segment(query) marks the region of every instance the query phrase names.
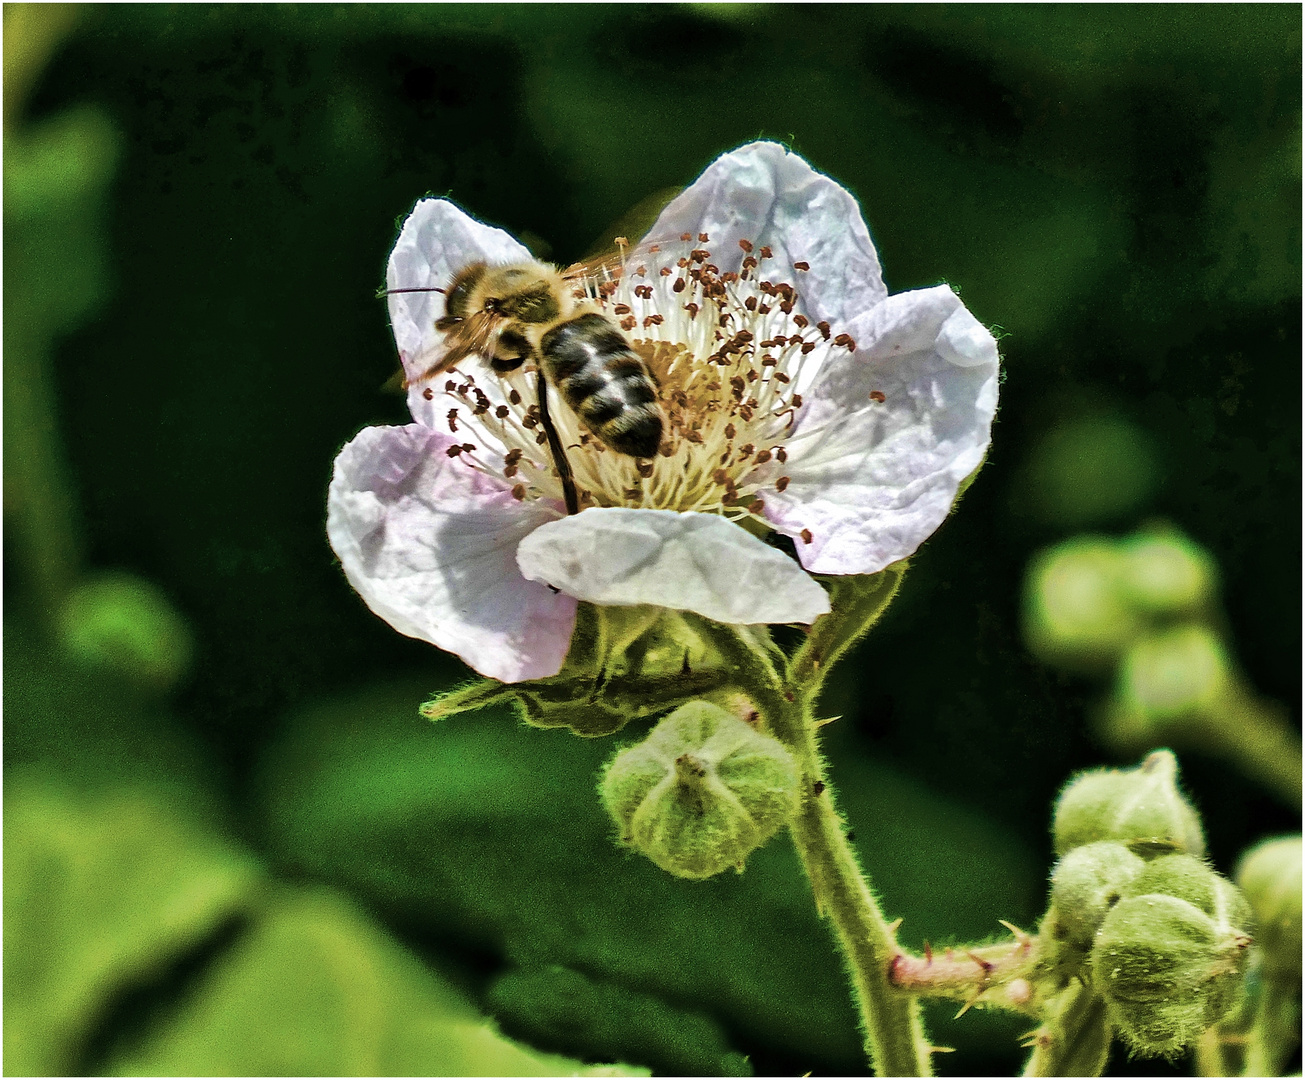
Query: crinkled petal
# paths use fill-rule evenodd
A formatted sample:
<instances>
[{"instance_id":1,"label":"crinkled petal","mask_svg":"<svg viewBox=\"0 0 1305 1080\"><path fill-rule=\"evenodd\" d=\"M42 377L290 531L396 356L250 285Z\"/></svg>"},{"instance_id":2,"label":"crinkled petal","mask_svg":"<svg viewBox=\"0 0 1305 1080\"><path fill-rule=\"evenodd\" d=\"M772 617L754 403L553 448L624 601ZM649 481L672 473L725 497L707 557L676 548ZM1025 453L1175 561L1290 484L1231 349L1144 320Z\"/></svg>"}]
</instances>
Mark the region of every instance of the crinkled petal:
<instances>
[{"instance_id":1,"label":"crinkled petal","mask_svg":"<svg viewBox=\"0 0 1305 1080\"><path fill-rule=\"evenodd\" d=\"M544 581L582 600L603 605L650 604L672 609L692 611L716 621L729 624L810 623L830 609L827 594L793 560L722 517L702 513L626 508L590 508L577 515L543 524L521 542L516 556L523 575L534 581Z\"/></svg>"},{"instance_id":2,"label":"crinkled petal","mask_svg":"<svg viewBox=\"0 0 1305 1080\"><path fill-rule=\"evenodd\" d=\"M446 199L427 199L419 201L404 223L387 265L387 289L445 288L457 272L475 261L500 264L532 259L529 251L506 232L477 221ZM423 373L437 358L445 336L434 328L435 321L445 313L445 296L438 292L390 293L388 303L392 327L405 373L411 378ZM424 387L419 385L409 389L409 403L417 420L428 410L421 396Z\"/></svg>"},{"instance_id":3,"label":"crinkled petal","mask_svg":"<svg viewBox=\"0 0 1305 1080\"><path fill-rule=\"evenodd\" d=\"M338 454L328 496L327 534L350 582L372 610L399 631L454 653L480 673L507 683L556 675L568 651L576 614L576 599L523 578L516 563L516 548L522 537L557 515L547 504L518 502L505 484L446 454L453 440L417 424L400 427L367 427Z\"/></svg>"},{"instance_id":4,"label":"crinkled petal","mask_svg":"<svg viewBox=\"0 0 1305 1080\"><path fill-rule=\"evenodd\" d=\"M766 516L784 533L795 538L804 567L815 573L867 575L913 553L938 527L950 511L961 482L978 467L989 444L997 400L998 354L995 340L946 285L894 295L856 321L851 332L860 345L856 353L839 352L823 367L788 445L787 489L765 493Z\"/></svg>"},{"instance_id":5,"label":"crinkled petal","mask_svg":"<svg viewBox=\"0 0 1305 1080\"><path fill-rule=\"evenodd\" d=\"M883 301L886 296L878 257L854 197L834 180L813 170L802 158L774 142L754 142L722 156L665 208L646 239L651 242L673 241L683 234L708 234L712 261L724 271L737 271L745 254L737 244L742 239L757 246L770 246L774 259L762 261L756 274L771 281L791 283L800 292L804 309L815 320L828 320L841 332L857 316ZM807 272L794 269L796 262L810 263Z\"/></svg>"}]
</instances>

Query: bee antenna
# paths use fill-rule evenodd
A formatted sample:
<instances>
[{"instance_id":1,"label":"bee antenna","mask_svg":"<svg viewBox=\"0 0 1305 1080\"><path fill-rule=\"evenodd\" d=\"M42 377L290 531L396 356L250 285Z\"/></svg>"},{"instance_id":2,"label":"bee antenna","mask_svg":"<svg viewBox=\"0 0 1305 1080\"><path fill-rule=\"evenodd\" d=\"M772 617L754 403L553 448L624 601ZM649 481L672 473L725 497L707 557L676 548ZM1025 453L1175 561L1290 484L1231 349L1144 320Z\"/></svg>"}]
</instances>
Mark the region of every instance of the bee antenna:
<instances>
[{"instance_id":1,"label":"bee antenna","mask_svg":"<svg viewBox=\"0 0 1305 1080\"><path fill-rule=\"evenodd\" d=\"M406 293L426 293L430 292L443 293L447 292L444 288L436 287L416 287L412 288L388 289L377 290L376 298L383 298L391 294Z\"/></svg>"}]
</instances>

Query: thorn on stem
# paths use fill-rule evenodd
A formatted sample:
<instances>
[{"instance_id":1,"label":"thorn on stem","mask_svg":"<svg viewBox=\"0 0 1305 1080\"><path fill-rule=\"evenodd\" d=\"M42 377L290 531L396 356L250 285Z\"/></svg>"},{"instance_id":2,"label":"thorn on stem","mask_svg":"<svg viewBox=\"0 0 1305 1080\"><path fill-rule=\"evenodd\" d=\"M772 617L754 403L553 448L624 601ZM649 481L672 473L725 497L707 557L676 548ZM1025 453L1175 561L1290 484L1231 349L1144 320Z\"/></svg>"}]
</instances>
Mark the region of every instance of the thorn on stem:
<instances>
[{"instance_id":1,"label":"thorn on stem","mask_svg":"<svg viewBox=\"0 0 1305 1080\"><path fill-rule=\"evenodd\" d=\"M890 933L895 935L897 931L903 923L904 919L903 917L899 917L890 923L889 923L887 928Z\"/></svg>"},{"instance_id":2,"label":"thorn on stem","mask_svg":"<svg viewBox=\"0 0 1305 1080\"><path fill-rule=\"evenodd\" d=\"M984 977L987 978L997 965L979 956L973 952L967 950L966 955L977 964L980 966L984 973Z\"/></svg>"},{"instance_id":3,"label":"thorn on stem","mask_svg":"<svg viewBox=\"0 0 1305 1080\"><path fill-rule=\"evenodd\" d=\"M926 939L923 944L924 952L926 960L926 966L931 966L933 959L933 955L931 943Z\"/></svg>"}]
</instances>

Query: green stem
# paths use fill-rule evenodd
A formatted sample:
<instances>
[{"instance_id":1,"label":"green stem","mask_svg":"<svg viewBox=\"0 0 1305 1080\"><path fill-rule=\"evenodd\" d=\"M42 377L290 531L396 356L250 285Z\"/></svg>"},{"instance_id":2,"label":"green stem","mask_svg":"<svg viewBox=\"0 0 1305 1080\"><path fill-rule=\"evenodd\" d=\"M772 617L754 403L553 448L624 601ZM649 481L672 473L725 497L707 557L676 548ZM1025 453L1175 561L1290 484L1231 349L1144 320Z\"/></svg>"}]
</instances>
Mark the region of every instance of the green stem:
<instances>
[{"instance_id":1,"label":"green stem","mask_svg":"<svg viewBox=\"0 0 1305 1080\"><path fill-rule=\"evenodd\" d=\"M1250 688L1241 688L1227 699L1226 708L1217 719L1209 723L1210 735L1238 765L1244 774L1261 782L1294 807L1300 807L1302 798L1302 752L1300 738L1289 727L1287 710L1278 703L1259 699Z\"/></svg>"},{"instance_id":2,"label":"green stem","mask_svg":"<svg viewBox=\"0 0 1305 1080\"><path fill-rule=\"evenodd\" d=\"M818 911L830 917L850 972L871 1062L879 1076L932 1076L929 1046L923 1032L917 1000L895 990L890 981L890 966L900 953L893 930L883 917L847 840L843 821L838 815L818 747L809 702L814 695L785 686L762 650L735 627L711 626L708 631L728 666L733 668L737 685L751 698L772 734L793 753L802 771L803 795L801 806L790 824L791 835L812 885Z\"/></svg>"},{"instance_id":3,"label":"green stem","mask_svg":"<svg viewBox=\"0 0 1305 1080\"><path fill-rule=\"evenodd\" d=\"M1262 984L1253 1025L1248 1038L1243 1076L1279 1076L1300 1040L1300 1025L1301 1013L1299 984L1268 978Z\"/></svg>"},{"instance_id":4,"label":"green stem","mask_svg":"<svg viewBox=\"0 0 1305 1080\"><path fill-rule=\"evenodd\" d=\"M1112 1033L1106 1013L1105 1002L1085 985L1076 982L1048 1005L1046 1022L1034 1033L1032 1053L1023 1073L1025 1077L1077 1076L1099 1076L1105 1069Z\"/></svg>"}]
</instances>

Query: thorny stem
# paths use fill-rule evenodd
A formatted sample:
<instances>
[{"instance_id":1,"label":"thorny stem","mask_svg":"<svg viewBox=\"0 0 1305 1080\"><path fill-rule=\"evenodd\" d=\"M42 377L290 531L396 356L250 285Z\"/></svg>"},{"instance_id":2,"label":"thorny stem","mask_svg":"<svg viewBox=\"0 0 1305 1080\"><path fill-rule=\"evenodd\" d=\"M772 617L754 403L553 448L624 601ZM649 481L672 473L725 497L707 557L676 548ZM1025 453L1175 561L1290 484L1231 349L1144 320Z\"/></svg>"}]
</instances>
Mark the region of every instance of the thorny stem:
<instances>
[{"instance_id":1,"label":"thorny stem","mask_svg":"<svg viewBox=\"0 0 1305 1080\"><path fill-rule=\"evenodd\" d=\"M810 693L800 684L782 681L764 650L737 628L704 624L735 678L738 687L750 697L771 733L794 754L802 774L803 795L801 804L789 827L793 840L811 882L818 911L830 917L850 971L871 1064L879 1076L932 1076L929 1046L923 1032L917 1000L894 990L889 978L890 964L899 953L893 928L886 922L850 847L827 780L818 746Z\"/></svg>"},{"instance_id":2,"label":"thorny stem","mask_svg":"<svg viewBox=\"0 0 1305 1080\"><path fill-rule=\"evenodd\" d=\"M1028 978L1038 961L1037 938L1011 928L1016 940L993 945L955 946L935 953L926 943L923 957L902 950L892 961L889 972L890 982L898 989L915 995L963 1001L962 1013L979 1002L1032 1015L1039 1015L1039 1003L1035 1001L1034 985Z\"/></svg>"}]
</instances>

